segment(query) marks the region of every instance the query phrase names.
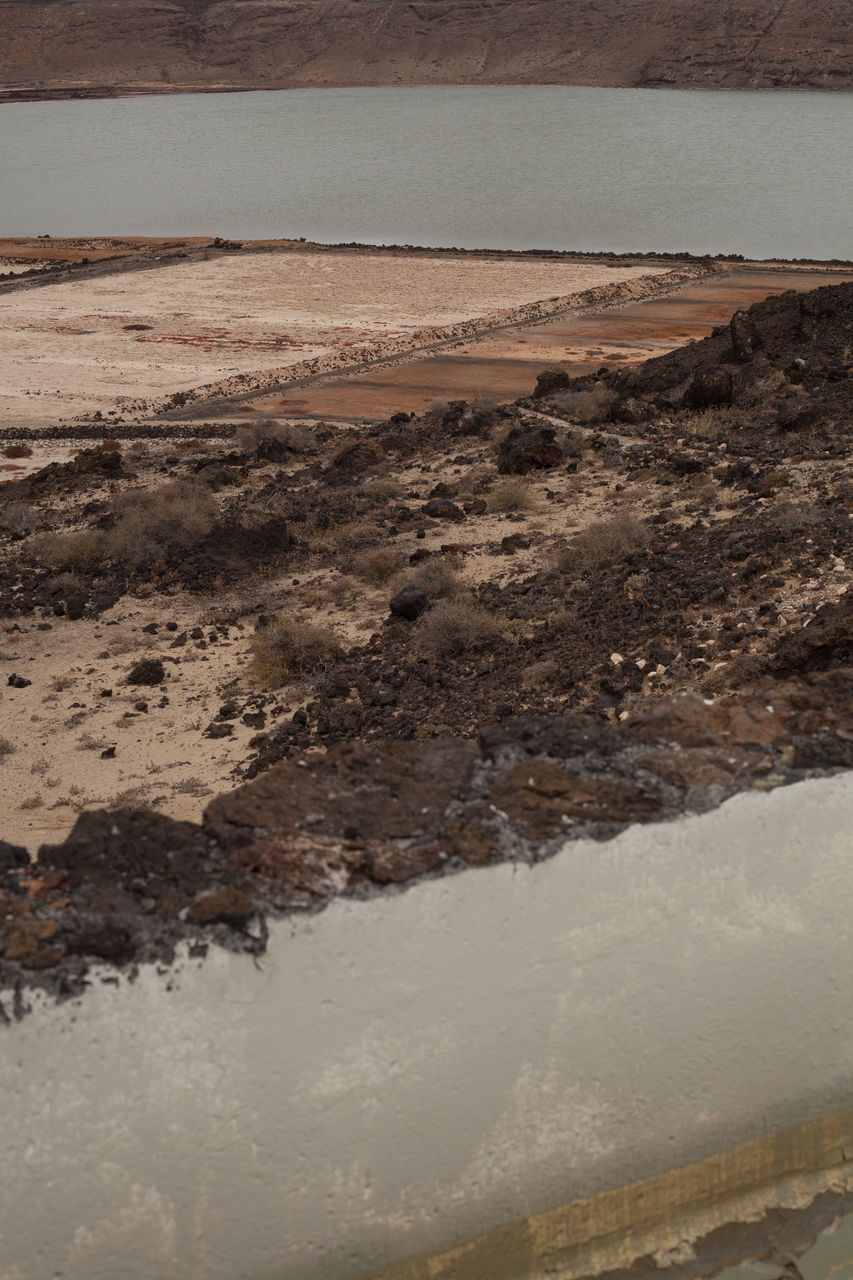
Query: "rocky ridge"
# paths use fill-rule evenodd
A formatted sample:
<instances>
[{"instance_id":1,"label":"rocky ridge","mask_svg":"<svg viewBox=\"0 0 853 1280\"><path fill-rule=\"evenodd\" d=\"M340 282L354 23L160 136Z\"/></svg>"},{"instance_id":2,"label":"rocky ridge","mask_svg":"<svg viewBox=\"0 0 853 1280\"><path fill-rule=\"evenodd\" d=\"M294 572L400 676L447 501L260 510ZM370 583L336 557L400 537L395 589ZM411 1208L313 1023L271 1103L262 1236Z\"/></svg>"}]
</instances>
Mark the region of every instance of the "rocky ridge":
<instances>
[{"instance_id":1,"label":"rocky ridge","mask_svg":"<svg viewBox=\"0 0 853 1280\"><path fill-rule=\"evenodd\" d=\"M124 93L356 85L453 84L548 84L747 88L850 88L853 26L845 0L829 0L817 5L798 0L777 8L759 0L715 10L697 0L628 0L431 0L419 5L357 0L304 0L284 6L272 0L241 0L227 5L196 0L166 4L107 4L102 0L73 0L66 4L1 0L0 16L3 32L2 96L8 101L52 96L87 97Z\"/></svg>"}]
</instances>

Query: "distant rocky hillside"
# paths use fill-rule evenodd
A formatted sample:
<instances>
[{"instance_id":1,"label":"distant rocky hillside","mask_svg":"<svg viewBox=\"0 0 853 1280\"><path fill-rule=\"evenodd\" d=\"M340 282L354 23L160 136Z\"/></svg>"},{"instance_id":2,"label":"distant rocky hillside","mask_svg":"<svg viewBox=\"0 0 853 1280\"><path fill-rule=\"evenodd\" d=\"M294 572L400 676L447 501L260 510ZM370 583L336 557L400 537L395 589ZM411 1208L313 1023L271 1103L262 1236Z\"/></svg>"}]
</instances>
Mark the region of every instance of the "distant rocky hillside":
<instances>
[{"instance_id":1,"label":"distant rocky hillside","mask_svg":"<svg viewBox=\"0 0 853 1280\"><path fill-rule=\"evenodd\" d=\"M703 0L421 0L420 4L380 0L240 0L236 3L88 0L0 0L0 99L57 96L94 96L116 92L396 84L500 83L749 88L853 88L853 7L848 0L742 0L739 4L710 5Z\"/></svg>"}]
</instances>

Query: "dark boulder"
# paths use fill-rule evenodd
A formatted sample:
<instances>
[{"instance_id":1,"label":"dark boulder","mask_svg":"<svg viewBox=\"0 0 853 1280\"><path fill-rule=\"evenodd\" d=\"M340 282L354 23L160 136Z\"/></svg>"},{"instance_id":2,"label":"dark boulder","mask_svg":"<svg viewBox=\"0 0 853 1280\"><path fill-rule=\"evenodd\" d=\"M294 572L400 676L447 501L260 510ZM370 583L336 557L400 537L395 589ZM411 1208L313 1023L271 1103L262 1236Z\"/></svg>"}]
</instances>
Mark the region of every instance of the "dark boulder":
<instances>
[{"instance_id":1,"label":"dark boulder","mask_svg":"<svg viewBox=\"0 0 853 1280\"><path fill-rule=\"evenodd\" d=\"M536 387L533 392L533 398L543 398L568 389L570 382L569 374L563 369L551 367L542 371L537 377Z\"/></svg>"},{"instance_id":2,"label":"dark boulder","mask_svg":"<svg viewBox=\"0 0 853 1280\"><path fill-rule=\"evenodd\" d=\"M165 669L163 663L159 659L149 658L141 661L132 668L127 677L127 683L134 685L159 685L165 677Z\"/></svg>"},{"instance_id":3,"label":"dark boulder","mask_svg":"<svg viewBox=\"0 0 853 1280\"><path fill-rule=\"evenodd\" d=\"M457 505L447 498L433 498L424 505L422 510L425 515L435 519L446 519L456 521L464 520L465 514Z\"/></svg>"},{"instance_id":4,"label":"dark boulder","mask_svg":"<svg viewBox=\"0 0 853 1280\"><path fill-rule=\"evenodd\" d=\"M685 392L684 402L687 407L698 409L727 405L731 405L733 397L732 376L730 369L716 368L696 372Z\"/></svg>"},{"instance_id":5,"label":"dark boulder","mask_svg":"<svg viewBox=\"0 0 853 1280\"><path fill-rule=\"evenodd\" d=\"M422 589L414 584L406 586L390 600L389 607L392 614L408 621L414 621L424 613L429 606L428 597Z\"/></svg>"},{"instance_id":6,"label":"dark boulder","mask_svg":"<svg viewBox=\"0 0 853 1280\"><path fill-rule=\"evenodd\" d=\"M500 445L498 456L498 471L502 474L526 474L535 469L550 469L559 465L563 459L562 449L556 442L554 428L514 428Z\"/></svg>"},{"instance_id":7,"label":"dark boulder","mask_svg":"<svg viewBox=\"0 0 853 1280\"><path fill-rule=\"evenodd\" d=\"M30 862L29 854L26 848L0 839L0 873L5 871L28 866Z\"/></svg>"},{"instance_id":8,"label":"dark boulder","mask_svg":"<svg viewBox=\"0 0 853 1280\"><path fill-rule=\"evenodd\" d=\"M732 317L730 323L730 330L733 358L738 361L745 362L751 360L755 353L762 345L762 339L751 315L747 311L739 310Z\"/></svg>"}]
</instances>

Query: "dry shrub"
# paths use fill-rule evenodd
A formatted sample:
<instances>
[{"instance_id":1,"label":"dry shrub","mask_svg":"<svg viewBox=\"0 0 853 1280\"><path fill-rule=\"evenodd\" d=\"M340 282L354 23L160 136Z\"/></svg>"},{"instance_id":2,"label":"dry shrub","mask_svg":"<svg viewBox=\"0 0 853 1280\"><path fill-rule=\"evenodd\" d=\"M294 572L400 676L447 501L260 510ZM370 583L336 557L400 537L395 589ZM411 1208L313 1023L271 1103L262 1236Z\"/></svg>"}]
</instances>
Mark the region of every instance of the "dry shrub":
<instances>
[{"instance_id":1,"label":"dry shrub","mask_svg":"<svg viewBox=\"0 0 853 1280\"><path fill-rule=\"evenodd\" d=\"M632 573L626 578L624 584L624 590L630 594L643 594L648 584L648 574L644 573Z\"/></svg>"},{"instance_id":2,"label":"dry shrub","mask_svg":"<svg viewBox=\"0 0 853 1280\"><path fill-rule=\"evenodd\" d=\"M37 509L24 502L16 501L9 501L0 510L0 527L11 532L22 534L26 534L36 529L40 521L40 517Z\"/></svg>"},{"instance_id":3,"label":"dry shrub","mask_svg":"<svg viewBox=\"0 0 853 1280\"><path fill-rule=\"evenodd\" d=\"M326 586L326 598L340 607L353 601L358 591L358 586L356 582L350 575L340 574Z\"/></svg>"},{"instance_id":4,"label":"dry shrub","mask_svg":"<svg viewBox=\"0 0 853 1280\"><path fill-rule=\"evenodd\" d=\"M40 535L31 542L34 556L49 568L66 570L86 570L105 560L115 560L126 567L141 568L188 550L206 536L213 527L217 512L215 502L207 489L191 481L178 481L158 489L133 490L119 497L116 502L117 524L108 531L85 530Z\"/></svg>"},{"instance_id":5,"label":"dry shrub","mask_svg":"<svg viewBox=\"0 0 853 1280\"><path fill-rule=\"evenodd\" d=\"M71 571L65 571L57 575L53 585L59 588L62 594L65 596L79 592L85 588L86 582L81 574Z\"/></svg>"},{"instance_id":6,"label":"dry shrub","mask_svg":"<svg viewBox=\"0 0 853 1280\"><path fill-rule=\"evenodd\" d=\"M578 459L583 456L586 445L585 435L577 430L568 429L559 435L558 440L565 458Z\"/></svg>"},{"instance_id":7,"label":"dry shrub","mask_svg":"<svg viewBox=\"0 0 853 1280\"><path fill-rule=\"evenodd\" d=\"M401 570L404 562L403 556L397 551L379 548L367 552L353 561L351 565L351 572L364 581L378 585L385 583Z\"/></svg>"},{"instance_id":8,"label":"dry shrub","mask_svg":"<svg viewBox=\"0 0 853 1280\"><path fill-rule=\"evenodd\" d=\"M257 683L270 688L280 687L298 677L319 671L328 662L340 656L341 650L338 640L331 631L294 618L282 616L272 620L268 625L254 635L250 644L251 659L250 678Z\"/></svg>"},{"instance_id":9,"label":"dry shrub","mask_svg":"<svg viewBox=\"0 0 853 1280\"><path fill-rule=\"evenodd\" d=\"M617 398L617 393L603 383L596 383L590 390L568 391L554 397L554 402L570 417L582 423L599 422L609 420L611 409Z\"/></svg>"},{"instance_id":10,"label":"dry shrub","mask_svg":"<svg viewBox=\"0 0 853 1280\"><path fill-rule=\"evenodd\" d=\"M557 567L562 571L574 569L585 570L616 563L646 546L650 540L650 533L643 520L631 512L626 511L612 517L591 524L577 534L568 547L560 554Z\"/></svg>"},{"instance_id":11,"label":"dry shrub","mask_svg":"<svg viewBox=\"0 0 853 1280\"><path fill-rule=\"evenodd\" d=\"M503 513L529 510L536 506L537 496L529 481L519 476L509 476L496 483L487 501L488 510L493 513Z\"/></svg>"},{"instance_id":12,"label":"dry shrub","mask_svg":"<svg viewBox=\"0 0 853 1280\"><path fill-rule=\"evenodd\" d=\"M107 557L130 567L142 567L186 551L203 539L212 530L217 514L216 504L207 487L188 481L177 481L157 489L134 490L120 496L116 503L117 525L105 535L105 552Z\"/></svg>"},{"instance_id":13,"label":"dry shrub","mask_svg":"<svg viewBox=\"0 0 853 1280\"><path fill-rule=\"evenodd\" d=\"M272 418L258 422L248 421L240 424L235 428L234 441L238 448L247 452L255 451L263 440L274 440L293 452L298 453L303 452L313 444L313 438L305 428L289 422L280 423Z\"/></svg>"},{"instance_id":14,"label":"dry shrub","mask_svg":"<svg viewBox=\"0 0 853 1280\"><path fill-rule=\"evenodd\" d=\"M10 739L0 736L0 759L15 752L16 748L14 744Z\"/></svg>"},{"instance_id":15,"label":"dry shrub","mask_svg":"<svg viewBox=\"0 0 853 1280\"><path fill-rule=\"evenodd\" d=\"M13 459L22 458L30 458L34 452L29 445L22 443L13 443L4 447L2 451L3 455L7 458Z\"/></svg>"},{"instance_id":16,"label":"dry shrub","mask_svg":"<svg viewBox=\"0 0 853 1280\"><path fill-rule=\"evenodd\" d=\"M424 615L417 627L417 644L420 651L438 659L445 659L473 651L497 640L506 628L501 619L468 599L444 599Z\"/></svg>"},{"instance_id":17,"label":"dry shrub","mask_svg":"<svg viewBox=\"0 0 853 1280\"><path fill-rule=\"evenodd\" d=\"M546 659L530 665L524 668L521 675L522 688L531 689L553 682L558 674L560 669L559 665L554 659Z\"/></svg>"},{"instance_id":18,"label":"dry shrub","mask_svg":"<svg viewBox=\"0 0 853 1280\"><path fill-rule=\"evenodd\" d=\"M356 492L367 497L376 497L389 500L403 498L406 493L406 486L398 480L391 478L377 477L366 480Z\"/></svg>"},{"instance_id":19,"label":"dry shrub","mask_svg":"<svg viewBox=\"0 0 853 1280\"><path fill-rule=\"evenodd\" d=\"M351 551L359 550L372 544L376 544L386 536L384 530L376 523L368 519L359 519L332 526L325 532L323 540L328 542L338 549Z\"/></svg>"},{"instance_id":20,"label":"dry shrub","mask_svg":"<svg viewBox=\"0 0 853 1280\"><path fill-rule=\"evenodd\" d=\"M413 570L402 575L396 585L398 590L407 585L413 584L421 588L430 600L443 599L457 595L463 586L459 574L461 562L457 556L449 556L444 558L431 558L423 562Z\"/></svg>"},{"instance_id":21,"label":"dry shrub","mask_svg":"<svg viewBox=\"0 0 853 1280\"><path fill-rule=\"evenodd\" d=\"M729 406L718 406L689 413L681 423L679 429L688 434L700 436L704 439L716 440L726 435L729 428L737 425L737 411Z\"/></svg>"},{"instance_id":22,"label":"dry shrub","mask_svg":"<svg viewBox=\"0 0 853 1280\"><path fill-rule=\"evenodd\" d=\"M816 526L821 520L820 508L814 502L807 500L800 503L788 501L782 501L776 504L770 515L770 522L783 534L790 534L802 529Z\"/></svg>"},{"instance_id":23,"label":"dry shrub","mask_svg":"<svg viewBox=\"0 0 853 1280\"><path fill-rule=\"evenodd\" d=\"M104 533L92 530L82 530L65 533L44 533L31 540L30 546L35 558L49 568L61 570L84 570L92 568L104 559Z\"/></svg>"}]
</instances>

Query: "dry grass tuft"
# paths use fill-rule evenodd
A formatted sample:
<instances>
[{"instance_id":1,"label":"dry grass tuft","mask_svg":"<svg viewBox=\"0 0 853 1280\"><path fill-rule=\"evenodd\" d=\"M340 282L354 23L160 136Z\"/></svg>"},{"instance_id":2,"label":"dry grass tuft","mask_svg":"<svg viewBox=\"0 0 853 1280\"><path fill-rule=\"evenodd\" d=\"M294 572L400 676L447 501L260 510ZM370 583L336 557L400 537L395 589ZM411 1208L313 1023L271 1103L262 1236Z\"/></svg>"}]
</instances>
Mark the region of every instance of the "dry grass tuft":
<instances>
[{"instance_id":1,"label":"dry grass tuft","mask_svg":"<svg viewBox=\"0 0 853 1280\"><path fill-rule=\"evenodd\" d=\"M325 532L321 540L340 550L353 551L376 545L386 537L385 531L374 521L367 519L356 519L329 527Z\"/></svg>"},{"instance_id":2,"label":"dry grass tuft","mask_svg":"<svg viewBox=\"0 0 853 1280\"><path fill-rule=\"evenodd\" d=\"M388 581L401 570L404 563L404 558L401 553L390 549L383 549L379 548L367 552L353 560L350 567L352 573L363 581L376 585L380 585Z\"/></svg>"},{"instance_id":3,"label":"dry grass tuft","mask_svg":"<svg viewBox=\"0 0 853 1280\"><path fill-rule=\"evenodd\" d=\"M487 501L488 510L493 513L505 513L529 510L533 509L537 504L537 494L529 481L519 476L509 476L496 483Z\"/></svg>"},{"instance_id":4,"label":"dry grass tuft","mask_svg":"<svg viewBox=\"0 0 853 1280\"><path fill-rule=\"evenodd\" d=\"M254 635L250 644L251 661L250 678L258 684L272 688L280 687L296 678L319 671L324 665L340 656L342 648L332 631L294 618L279 616Z\"/></svg>"},{"instance_id":5,"label":"dry grass tuft","mask_svg":"<svg viewBox=\"0 0 853 1280\"><path fill-rule=\"evenodd\" d=\"M360 486L356 492L361 495L389 500L404 498L406 491L406 486L399 481L392 478L378 477L368 479Z\"/></svg>"},{"instance_id":6,"label":"dry grass tuft","mask_svg":"<svg viewBox=\"0 0 853 1280\"><path fill-rule=\"evenodd\" d=\"M461 560L455 556L449 556L442 558L431 558L423 562L415 568L400 575L395 585L395 590L401 590L404 586L413 584L421 588L426 594L430 601L456 596L462 590L463 584L459 574L461 567Z\"/></svg>"},{"instance_id":7,"label":"dry grass tuft","mask_svg":"<svg viewBox=\"0 0 853 1280\"><path fill-rule=\"evenodd\" d=\"M34 531L40 523L40 514L36 508L26 503L18 501L10 501L0 508L0 529L23 535Z\"/></svg>"},{"instance_id":8,"label":"dry grass tuft","mask_svg":"<svg viewBox=\"0 0 853 1280\"><path fill-rule=\"evenodd\" d=\"M109 531L85 530L40 535L32 541L32 550L37 559L50 568L69 571L90 569L100 562L111 559L128 568L142 568L186 552L209 533L215 523L217 507L208 489L190 481L177 481L157 489L137 489L118 496L115 506L117 524Z\"/></svg>"},{"instance_id":9,"label":"dry grass tuft","mask_svg":"<svg viewBox=\"0 0 853 1280\"><path fill-rule=\"evenodd\" d=\"M287 422L282 423L269 419L260 422L248 421L237 426L233 437L237 448L247 452L255 451L264 440L273 440L294 453L300 453L312 446L314 442L310 433L303 427Z\"/></svg>"},{"instance_id":10,"label":"dry grass tuft","mask_svg":"<svg viewBox=\"0 0 853 1280\"><path fill-rule=\"evenodd\" d=\"M17 748L11 740L5 737L0 737L0 759L15 752Z\"/></svg>"},{"instance_id":11,"label":"dry grass tuft","mask_svg":"<svg viewBox=\"0 0 853 1280\"><path fill-rule=\"evenodd\" d=\"M506 631L503 620L469 600L461 599L444 599L424 615L417 627L417 647L423 653L439 659L445 659L474 651L496 641Z\"/></svg>"},{"instance_id":12,"label":"dry grass tuft","mask_svg":"<svg viewBox=\"0 0 853 1280\"><path fill-rule=\"evenodd\" d=\"M29 445L22 443L13 443L6 446L2 449L3 456L10 459L29 458L33 455L33 450Z\"/></svg>"},{"instance_id":13,"label":"dry grass tuft","mask_svg":"<svg viewBox=\"0 0 853 1280\"><path fill-rule=\"evenodd\" d=\"M49 568L59 570L83 570L92 568L104 559L104 534L89 529L64 533L47 533L35 536L30 545L35 558Z\"/></svg>"},{"instance_id":14,"label":"dry grass tuft","mask_svg":"<svg viewBox=\"0 0 853 1280\"><path fill-rule=\"evenodd\" d=\"M612 407L617 397L616 392L602 383L596 383L590 390L567 391L554 397L554 401L567 416L581 423L591 423L609 420Z\"/></svg>"},{"instance_id":15,"label":"dry grass tuft","mask_svg":"<svg viewBox=\"0 0 853 1280\"><path fill-rule=\"evenodd\" d=\"M116 503L117 525L105 535L106 556L130 567L142 567L184 552L202 540L212 530L217 514L217 504L206 487L190 481L177 481L157 489L133 490L120 496Z\"/></svg>"},{"instance_id":16,"label":"dry grass tuft","mask_svg":"<svg viewBox=\"0 0 853 1280\"><path fill-rule=\"evenodd\" d=\"M629 510L609 518L594 522L578 533L567 548L559 554L556 567L560 571L593 569L618 562L647 546L650 540L650 534L645 522Z\"/></svg>"}]
</instances>

